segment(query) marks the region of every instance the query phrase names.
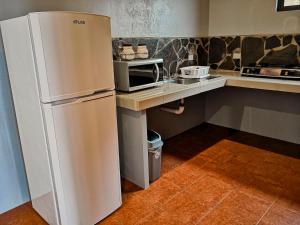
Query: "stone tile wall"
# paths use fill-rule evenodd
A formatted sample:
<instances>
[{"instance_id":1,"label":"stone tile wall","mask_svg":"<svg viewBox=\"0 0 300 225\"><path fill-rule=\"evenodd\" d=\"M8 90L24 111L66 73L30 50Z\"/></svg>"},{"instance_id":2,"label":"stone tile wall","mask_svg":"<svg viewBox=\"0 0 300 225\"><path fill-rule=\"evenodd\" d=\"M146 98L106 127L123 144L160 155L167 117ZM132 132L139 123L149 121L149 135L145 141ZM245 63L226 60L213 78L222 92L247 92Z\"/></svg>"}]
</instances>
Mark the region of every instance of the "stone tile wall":
<instances>
[{"instance_id":1,"label":"stone tile wall","mask_svg":"<svg viewBox=\"0 0 300 225\"><path fill-rule=\"evenodd\" d=\"M141 43L143 43L147 45L149 52L149 57L159 57L164 59L165 63L165 73L175 74L181 67L191 65L208 65L213 69L219 69L239 71L241 66L248 66L253 64L300 65L300 34L291 34L289 35L252 36L240 36L189 38L117 38L113 39L113 53L116 58L118 47L125 43L135 46ZM189 53L193 55L194 60L188 62L188 57Z\"/></svg>"},{"instance_id":2,"label":"stone tile wall","mask_svg":"<svg viewBox=\"0 0 300 225\"><path fill-rule=\"evenodd\" d=\"M113 39L113 52L114 58L117 58L118 50L118 46L122 46L124 43L128 44L132 44L135 48L139 44L143 43L147 45L149 53L150 58L164 58L164 65L165 75L168 75L168 73L173 74L181 67L189 65L198 65L197 55L197 50L199 45L201 45L200 39L188 38L119 38L117 39ZM189 52L195 56L195 60L191 61L188 61Z\"/></svg>"}]
</instances>

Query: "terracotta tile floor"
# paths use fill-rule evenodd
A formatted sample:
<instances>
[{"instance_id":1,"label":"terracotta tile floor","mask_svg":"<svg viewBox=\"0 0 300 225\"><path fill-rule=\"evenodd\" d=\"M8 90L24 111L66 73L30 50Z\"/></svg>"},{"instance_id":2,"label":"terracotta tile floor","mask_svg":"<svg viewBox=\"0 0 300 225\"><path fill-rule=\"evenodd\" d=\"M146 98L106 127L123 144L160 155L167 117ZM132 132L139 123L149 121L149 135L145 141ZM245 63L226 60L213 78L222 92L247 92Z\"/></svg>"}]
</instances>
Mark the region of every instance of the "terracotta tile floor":
<instances>
[{"instance_id":1,"label":"terracotta tile floor","mask_svg":"<svg viewBox=\"0 0 300 225\"><path fill-rule=\"evenodd\" d=\"M201 224L234 225L238 224L285 225L300 224L300 146L294 144L206 124L195 128L166 141L163 151L162 172L162 177L151 185L149 189L143 190L124 180L122 184L123 198L123 206L109 217L98 225L108 224L113 225L136 225L141 224L162 225ZM46 224L32 209L29 203L1 215L0 216L0 224L31 225Z\"/></svg>"}]
</instances>

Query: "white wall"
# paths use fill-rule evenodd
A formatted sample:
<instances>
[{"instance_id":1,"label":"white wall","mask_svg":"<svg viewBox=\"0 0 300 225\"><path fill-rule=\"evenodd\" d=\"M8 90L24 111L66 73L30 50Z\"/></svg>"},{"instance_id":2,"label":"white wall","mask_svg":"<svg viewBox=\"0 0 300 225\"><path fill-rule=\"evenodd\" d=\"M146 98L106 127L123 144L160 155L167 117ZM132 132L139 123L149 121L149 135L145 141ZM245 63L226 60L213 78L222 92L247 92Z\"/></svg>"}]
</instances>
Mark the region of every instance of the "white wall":
<instances>
[{"instance_id":1,"label":"white wall","mask_svg":"<svg viewBox=\"0 0 300 225\"><path fill-rule=\"evenodd\" d=\"M47 0L1 0L0 7L0 20L21 16L33 11L64 10L83 11L110 16L112 24L112 33L113 37L147 37L152 36L175 37L186 37L207 36L208 32L208 15L209 7L208 0L189 0L185 1L179 0Z\"/></svg>"},{"instance_id":2,"label":"white wall","mask_svg":"<svg viewBox=\"0 0 300 225\"><path fill-rule=\"evenodd\" d=\"M185 1L179 0L148 0L132 1L116 0L111 2L109 11L112 18L112 26L113 36L120 37L128 36L129 37L135 37L146 36L150 37L154 36L177 37L187 37L206 36L208 33L208 0L189 0Z\"/></svg>"},{"instance_id":3,"label":"white wall","mask_svg":"<svg viewBox=\"0 0 300 225\"><path fill-rule=\"evenodd\" d=\"M265 34L297 33L300 33L300 11L280 12L275 12L276 4L276 0L210 0L209 13L209 36L236 35L242 35Z\"/></svg>"},{"instance_id":4,"label":"white wall","mask_svg":"<svg viewBox=\"0 0 300 225\"><path fill-rule=\"evenodd\" d=\"M24 168L17 128L11 96L11 94L8 77L6 71L6 66L4 56L1 51L1 41L0 43L0 214L6 210L29 200L29 197L26 178Z\"/></svg>"},{"instance_id":5,"label":"white wall","mask_svg":"<svg viewBox=\"0 0 300 225\"><path fill-rule=\"evenodd\" d=\"M300 109L299 94L294 94L247 89L231 88L227 88L208 93L206 98L205 113L206 121L214 124L232 128L296 143L300 143ZM209 36L238 35L246 35L269 34L300 33L300 11L276 12L276 0L210 0L209 11Z\"/></svg>"},{"instance_id":6,"label":"white wall","mask_svg":"<svg viewBox=\"0 0 300 225\"><path fill-rule=\"evenodd\" d=\"M185 108L184 113L180 115L176 115L165 111L161 111L159 107L152 108L147 110L147 121L148 129L152 129L160 133L164 140L171 137L175 136L187 130L197 126L201 124L205 121L205 95L201 94L203 95L198 95L190 97L185 99ZM169 106L174 107L178 107L178 101L168 105Z\"/></svg>"},{"instance_id":7,"label":"white wall","mask_svg":"<svg viewBox=\"0 0 300 225\"><path fill-rule=\"evenodd\" d=\"M296 94L281 92L266 91L242 88L230 88L225 88L210 92L206 94L205 114L205 118L207 122L218 125L248 132L264 136L278 139L300 144L300 94Z\"/></svg>"}]
</instances>

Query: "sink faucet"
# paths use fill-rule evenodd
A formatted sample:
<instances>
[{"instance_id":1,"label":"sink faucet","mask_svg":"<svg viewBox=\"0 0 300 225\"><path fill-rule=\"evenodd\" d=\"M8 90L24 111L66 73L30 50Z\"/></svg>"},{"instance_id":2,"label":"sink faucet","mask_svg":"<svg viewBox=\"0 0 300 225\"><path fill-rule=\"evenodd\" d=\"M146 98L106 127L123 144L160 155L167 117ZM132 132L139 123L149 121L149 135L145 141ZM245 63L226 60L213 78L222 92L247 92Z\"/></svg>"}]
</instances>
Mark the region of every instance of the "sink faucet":
<instances>
[{"instance_id":1,"label":"sink faucet","mask_svg":"<svg viewBox=\"0 0 300 225\"><path fill-rule=\"evenodd\" d=\"M172 80L171 79L171 71L170 71L172 66L174 63L178 63L178 60L177 59L170 62L172 63L169 64L168 73L168 81ZM177 74L175 70L175 73L172 75Z\"/></svg>"}]
</instances>

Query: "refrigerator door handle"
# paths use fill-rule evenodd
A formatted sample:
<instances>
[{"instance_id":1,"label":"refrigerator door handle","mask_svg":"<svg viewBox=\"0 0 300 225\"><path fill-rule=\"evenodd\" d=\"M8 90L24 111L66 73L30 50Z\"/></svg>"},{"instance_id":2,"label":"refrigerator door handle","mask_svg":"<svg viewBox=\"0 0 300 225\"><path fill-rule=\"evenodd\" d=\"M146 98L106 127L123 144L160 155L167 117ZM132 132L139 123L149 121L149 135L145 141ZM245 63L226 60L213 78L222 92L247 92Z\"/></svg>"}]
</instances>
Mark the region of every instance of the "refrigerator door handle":
<instances>
[{"instance_id":1,"label":"refrigerator door handle","mask_svg":"<svg viewBox=\"0 0 300 225\"><path fill-rule=\"evenodd\" d=\"M85 102L97 99L104 98L109 96L113 96L114 95L114 91L111 91L107 92L102 92L96 93L93 95L85 97L79 98L77 100L78 103L83 102Z\"/></svg>"},{"instance_id":2,"label":"refrigerator door handle","mask_svg":"<svg viewBox=\"0 0 300 225\"><path fill-rule=\"evenodd\" d=\"M44 104L44 107L49 107L63 105L76 104L90 101L94 100L111 96L115 95L115 91L108 91L104 92L100 92L98 93L96 92L95 94L84 97L77 98L73 99L57 101L50 104Z\"/></svg>"}]
</instances>

